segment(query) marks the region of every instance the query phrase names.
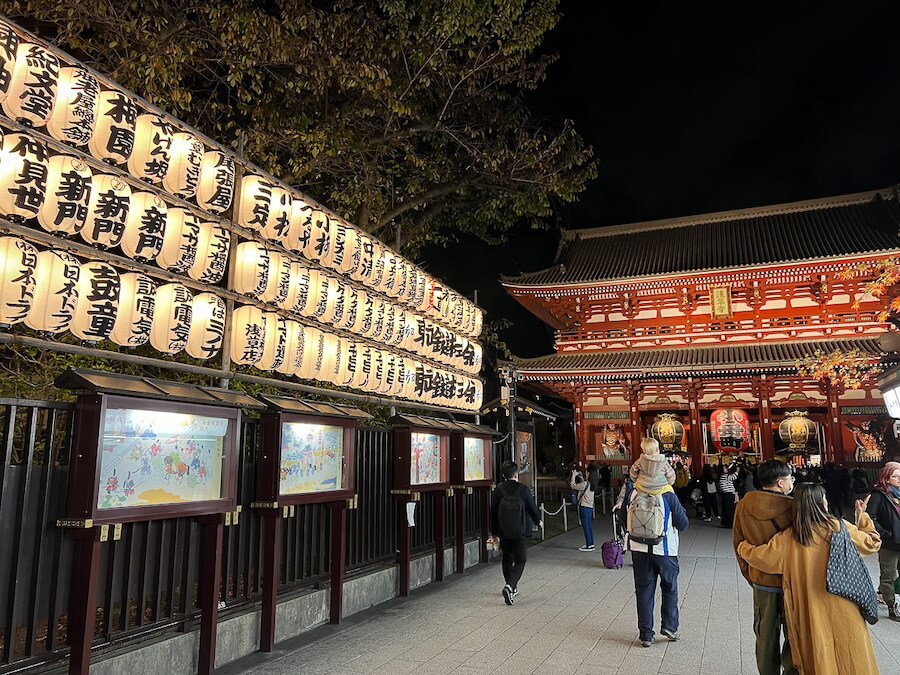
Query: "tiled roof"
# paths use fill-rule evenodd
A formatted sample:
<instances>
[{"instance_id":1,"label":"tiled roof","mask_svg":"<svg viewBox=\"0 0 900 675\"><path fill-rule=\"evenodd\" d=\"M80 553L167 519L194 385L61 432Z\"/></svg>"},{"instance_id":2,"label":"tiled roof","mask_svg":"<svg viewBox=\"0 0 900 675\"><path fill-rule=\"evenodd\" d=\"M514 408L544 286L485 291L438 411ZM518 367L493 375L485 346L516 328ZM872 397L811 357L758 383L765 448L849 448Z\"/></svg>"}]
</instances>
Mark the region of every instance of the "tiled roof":
<instances>
[{"instance_id":1,"label":"tiled roof","mask_svg":"<svg viewBox=\"0 0 900 675\"><path fill-rule=\"evenodd\" d=\"M520 373L538 375L543 372L553 372L603 374L663 374L671 372L711 372L728 369L741 368L764 372L770 369L788 366L792 368L798 359L813 355L817 351L828 353L836 349L857 349L879 356L885 354L874 339L852 340L815 341L780 343L759 343L704 347L622 351L610 351L564 355L556 354L517 361L517 368Z\"/></svg>"},{"instance_id":2,"label":"tiled roof","mask_svg":"<svg viewBox=\"0 0 900 675\"><path fill-rule=\"evenodd\" d=\"M565 234L554 266L545 270L502 279L508 286L556 285L733 268L870 253L900 249L900 204L889 190L775 206L595 229L570 231Z\"/></svg>"}]
</instances>

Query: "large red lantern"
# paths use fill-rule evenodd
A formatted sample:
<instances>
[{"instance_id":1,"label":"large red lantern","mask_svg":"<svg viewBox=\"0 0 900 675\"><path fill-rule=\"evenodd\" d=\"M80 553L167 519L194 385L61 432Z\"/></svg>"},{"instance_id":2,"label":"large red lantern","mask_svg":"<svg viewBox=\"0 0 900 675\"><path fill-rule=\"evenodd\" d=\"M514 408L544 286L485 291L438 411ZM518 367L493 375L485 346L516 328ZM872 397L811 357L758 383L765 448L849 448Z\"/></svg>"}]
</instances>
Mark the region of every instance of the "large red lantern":
<instances>
[{"instance_id":1,"label":"large red lantern","mask_svg":"<svg viewBox=\"0 0 900 675\"><path fill-rule=\"evenodd\" d=\"M747 413L738 409L721 409L710 412L710 428L713 445L721 452L729 453L743 450L748 447L749 437L749 421Z\"/></svg>"}]
</instances>

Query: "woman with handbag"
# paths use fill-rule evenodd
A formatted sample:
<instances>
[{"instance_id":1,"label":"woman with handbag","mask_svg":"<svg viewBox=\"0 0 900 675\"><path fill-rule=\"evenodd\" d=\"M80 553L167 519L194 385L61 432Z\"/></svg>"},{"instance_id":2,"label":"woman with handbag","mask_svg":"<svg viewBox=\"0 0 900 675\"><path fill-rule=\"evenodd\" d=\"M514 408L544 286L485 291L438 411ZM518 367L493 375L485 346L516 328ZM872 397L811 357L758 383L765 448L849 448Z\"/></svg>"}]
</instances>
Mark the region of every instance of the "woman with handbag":
<instances>
[{"instance_id":1,"label":"woman with handbag","mask_svg":"<svg viewBox=\"0 0 900 675\"><path fill-rule=\"evenodd\" d=\"M867 509L882 540L882 547L879 552L880 586L882 597L888 608L889 618L900 623L900 611L896 605L895 582L900 571L900 462L888 462L880 472L875 488L871 495Z\"/></svg>"},{"instance_id":2,"label":"woman with handbag","mask_svg":"<svg viewBox=\"0 0 900 675\"><path fill-rule=\"evenodd\" d=\"M866 503L858 500L855 505L856 525L839 521L828 513L824 489L819 484L805 483L796 486L793 493L793 526L773 536L768 544L756 547L742 541L737 553L752 566L765 573L782 575L786 621L794 662L800 672L811 675L877 675L879 671L870 635L859 606L852 601L828 591L826 580L833 539L838 542L838 536L848 536L859 553L866 555L877 552L882 544L871 519L865 511ZM875 591L868 576L853 580L864 592L866 584L873 604ZM865 568L855 568L859 574L865 575ZM837 574L847 574L847 569L838 569Z\"/></svg>"}]
</instances>

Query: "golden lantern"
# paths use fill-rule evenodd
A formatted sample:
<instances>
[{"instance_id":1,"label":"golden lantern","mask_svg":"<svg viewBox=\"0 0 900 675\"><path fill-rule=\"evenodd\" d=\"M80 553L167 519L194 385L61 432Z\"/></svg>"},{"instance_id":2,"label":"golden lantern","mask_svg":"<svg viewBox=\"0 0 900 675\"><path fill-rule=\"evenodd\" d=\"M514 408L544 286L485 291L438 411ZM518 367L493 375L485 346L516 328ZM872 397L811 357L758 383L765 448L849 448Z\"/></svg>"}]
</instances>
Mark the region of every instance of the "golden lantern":
<instances>
[{"instance_id":1,"label":"golden lantern","mask_svg":"<svg viewBox=\"0 0 900 675\"><path fill-rule=\"evenodd\" d=\"M44 126L49 120L57 90L60 71L60 63L56 56L44 47L34 43L20 42L16 51L16 57L7 95L0 104L7 115L21 124L34 127Z\"/></svg>"},{"instance_id":2,"label":"golden lantern","mask_svg":"<svg viewBox=\"0 0 900 675\"><path fill-rule=\"evenodd\" d=\"M30 243L16 237L2 236L0 240L0 327L7 327L26 319L32 307L35 288L35 276L38 252Z\"/></svg>"},{"instance_id":3,"label":"golden lantern","mask_svg":"<svg viewBox=\"0 0 900 675\"><path fill-rule=\"evenodd\" d=\"M81 66L62 67L52 110L46 126L50 135L60 141L77 146L86 146L91 138L100 86L96 78Z\"/></svg>"},{"instance_id":4,"label":"golden lantern","mask_svg":"<svg viewBox=\"0 0 900 675\"><path fill-rule=\"evenodd\" d=\"M211 284L216 284L222 279L227 265L230 246L230 233L215 222L200 222L200 229L197 246L197 253L194 263L188 271L188 275L195 280Z\"/></svg>"},{"instance_id":5,"label":"golden lantern","mask_svg":"<svg viewBox=\"0 0 900 675\"><path fill-rule=\"evenodd\" d=\"M241 188L241 198L239 203L238 224L253 230L259 232L267 225L270 207L273 184L269 181L257 175L247 175L242 179Z\"/></svg>"},{"instance_id":6,"label":"golden lantern","mask_svg":"<svg viewBox=\"0 0 900 675\"><path fill-rule=\"evenodd\" d=\"M311 239L311 228L313 207L294 192L291 196L290 224L282 245L293 252L302 256Z\"/></svg>"},{"instance_id":7,"label":"golden lantern","mask_svg":"<svg viewBox=\"0 0 900 675\"><path fill-rule=\"evenodd\" d=\"M805 452L808 444L817 437L817 429L815 423L807 417L807 411L793 411L786 413L784 420L779 424L778 431L780 439L787 445L789 452Z\"/></svg>"},{"instance_id":8,"label":"golden lantern","mask_svg":"<svg viewBox=\"0 0 900 675\"><path fill-rule=\"evenodd\" d=\"M132 176L151 183L160 183L169 171L175 128L161 116L147 113L139 115L136 119L133 151L127 161L128 169Z\"/></svg>"},{"instance_id":9,"label":"golden lantern","mask_svg":"<svg viewBox=\"0 0 900 675\"><path fill-rule=\"evenodd\" d=\"M264 312L255 306L245 305L235 309L232 316L232 324L231 359L235 364L248 365L256 365L262 357L266 338Z\"/></svg>"},{"instance_id":10,"label":"golden lantern","mask_svg":"<svg viewBox=\"0 0 900 675\"><path fill-rule=\"evenodd\" d=\"M384 374L381 386L378 389L378 393L382 393L386 395L395 396L399 393L400 389L401 372L403 365L403 358L395 354L388 352L384 352Z\"/></svg>"},{"instance_id":11,"label":"golden lantern","mask_svg":"<svg viewBox=\"0 0 900 675\"><path fill-rule=\"evenodd\" d=\"M292 320L286 320L285 325L286 341L284 349L284 357L282 361L275 369L278 372L287 375L292 375L299 372L302 366L304 351L304 339L303 326L297 322Z\"/></svg>"},{"instance_id":12,"label":"golden lantern","mask_svg":"<svg viewBox=\"0 0 900 675\"><path fill-rule=\"evenodd\" d=\"M209 150L204 153L201 163L199 184L197 190L196 199L199 206L210 213L219 214L226 212L232 204L235 181L235 167L234 160L221 151L215 150Z\"/></svg>"},{"instance_id":13,"label":"golden lantern","mask_svg":"<svg viewBox=\"0 0 900 675\"><path fill-rule=\"evenodd\" d=\"M224 335L226 312L226 305L223 299L212 293L199 293L192 299L192 316L185 351L192 357L198 359L208 359L216 355L221 348Z\"/></svg>"},{"instance_id":14,"label":"golden lantern","mask_svg":"<svg viewBox=\"0 0 900 675\"><path fill-rule=\"evenodd\" d=\"M156 298L156 285L150 277L139 273L126 273L120 275L120 289L118 307L114 325L109 337L112 342L124 347L136 347L145 344L149 339L152 328Z\"/></svg>"},{"instance_id":15,"label":"golden lantern","mask_svg":"<svg viewBox=\"0 0 900 675\"><path fill-rule=\"evenodd\" d=\"M112 164L121 164L127 161L134 147L135 126L138 112L137 106L129 96L120 91L104 90L98 95L97 112L91 137L88 145L89 151L96 159Z\"/></svg>"},{"instance_id":16,"label":"golden lantern","mask_svg":"<svg viewBox=\"0 0 900 675\"><path fill-rule=\"evenodd\" d=\"M172 137L169 166L163 178L163 188L175 196L187 199L195 196L199 184L201 164L205 150L203 143L195 135L185 132L175 132Z\"/></svg>"},{"instance_id":17,"label":"golden lantern","mask_svg":"<svg viewBox=\"0 0 900 675\"><path fill-rule=\"evenodd\" d=\"M130 185L117 176L99 174L92 177L86 220L79 233L83 240L92 245L105 249L118 246L124 234L129 210L132 191Z\"/></svg>"},{"instance_id":18,"label":"golden lantern","mask_svg":"<svg viewBox=\"0 0 900 675\"><path fill-rule=\"evenodd\" d=\"M299 372L294 372L296 376L302 379L314 379L319 371L324 354L324 340L325 336L323 332L315 328L307 326L303 328L303 350L302 365Z\"/></svg>"},{"instance_id":19,"label":"golden lantern","mask_svg":"<svg viewBox=\"0 0 900 675\"><path fill-rule=\"evenodd\" d=\"M154 349L166 354L176 354L185 348L189 335L192 318L193 298L191 293L184 285L177 283L171 283L159 287L156 292L155 305L150 334L150 342Z\"/></svg>"},{"instance_id":20,"label":"golden lantern","mask_svg":"<svg viewBox=\"0 0 900 675\"><path fill-rule=\"evenodd\" d=\"M48 175L44 200L38 210L37 217L40 226L48 232L69 235L80 232L87 220L89 200L92 187L92 173L88 165L77 158L66 155L55 155L48 160Z\"/></svg>"},{"instance_id":21,"label":"golden lantern","mask_svg":"<svg viewBox=\"0 0 900 675\"><path fill-rule=\"evenodd\" d=\"M157 264L173 273L184 274L195 264L200 231L200 223L196 216L189 210L180 208L167 208L166 223L161 250L157 256Z\"/></svg>"},{"instance_id":22,"label":"golden lantern","mask_svg":"<svg viewBox=\"0 0 900 675\"><path fill-rule=\"evenodd\" d=\"M674 452L681 448L684 431L684 427L674 414L662 413L650 428L650 436L659 442L662 452Z\"/></svg>"},{"instance_id":23,"label":"golden lantern","mask_svg":"<svg viewBox=\"0 0 900 675\"><path fill-rule=\"evenodd\" d=\"M261 233L266 239L283 245L289 234L291 210L292 206L290 193L285 189L276 185L272 185L267 218L265 223L261 229Z\"/></svg>"},{"instance_id":24,"label":"golden lantern","mask_svg":"<svg viewBox=\"0 0 900 675\"><path fill-rule=\"evenodd\" d=\"M123 253L134 260L145 262L156 259L162 249L168 209L167 204L153 192L133 192L129 201L128 213L123 234L119 244Z\"/></svg>"},{"instance_id":25,"label":"golden lantern","mask_svg":"<svg viewBox=\"0 0 900 675\"><path fill-rule=\"evenodd\" d=\"M269 251L270 260L269 265L268 281L264 290L259 299L266 303L279 304L287 298L290 286L291 259L287 256L275 251Z\"/></svg>"},{"instance_id":26,"label":"golden lantern","mask_svg":"<svg viewBox=\"0 0 900 675\"><path fill-rule=\"evenodd\" d=\"M26 325L36 331L50 333L57 333L67 330L74 316L78 293L78 284L81 262L69 253L55 250L48 250L38 253L35 271L35 282L32 306L25 320Z\"/></svg>"},{"instance_id":27,"label":"golden lantern","mask_svg":"<svg viewBox=\"0 0 900 675\"><path fill-rule=\"evenodd\" d=\"M3 137L0 153L0 214L16 222L23 222L27 219L35 217L44 201L48 175L48 155L46 147L37 140L25 134L15 133L7 133Z\"/></svg>"},{"instance_id":28,"label":"golden lantern","mask_svg":"<svg viewBox=\"0 0 900 675\"><path fill-rule=\"evenodd\" d=\"M6 98L9 92L13 74L17 52L20 41L17 33L13 30L11 26L4 21L0 21L0 103Z\"/></svg>"},{"instance_id":29,"label":"golden lantern","mask_svg":"<svg viewBox=\"0 0 900 675\"><path fill-rule=\"evenodd\" d=\"M259 299L265 291L269 281L270 271L271 253L263 244L252 241L240 243L237 247L235 261L234 290L238 293Z\"/></svg>"},{"instance_id":30,"label":"golden lantern","mask_svg":"<svg viewBox=\"0 0 900 675\"><path fill-rule=\"evenodd\" d=\"M81 265L77 287L77 297L75 311L69 329L71 333L80 339L90 342L94 342L108 338L116 321L120 290L120 281L118 272L109 264L102 262L88 262Z\"/></svg>"}]
</instances>

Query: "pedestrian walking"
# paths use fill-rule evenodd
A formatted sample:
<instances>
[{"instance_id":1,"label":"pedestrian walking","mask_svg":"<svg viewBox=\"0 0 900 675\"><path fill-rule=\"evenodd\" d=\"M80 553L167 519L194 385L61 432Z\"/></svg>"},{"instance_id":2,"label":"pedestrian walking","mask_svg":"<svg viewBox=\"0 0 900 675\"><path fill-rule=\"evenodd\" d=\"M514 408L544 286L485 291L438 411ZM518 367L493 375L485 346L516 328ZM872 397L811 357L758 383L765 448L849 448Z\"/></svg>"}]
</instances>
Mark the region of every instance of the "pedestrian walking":
<instances>
[{"instance_id":1,"label":"pedestrian walking","mask_svg":"<svg viewBox=\"0 0 900 675\"><path fill-rule=\"evenodd\" d=\"M736 505L733 526L733 543L736 554L742 541L754 545L766 544L775 534L792 526L792 499L788 496L793 490L794 481L789 466L777 460L768 460L757 469L757 477L763 490L749 493ZM768 574L752 567L741 557L737 556L740 571L753 588L754 631L756 636L756 659L759 675L780 675L783 671L785 675L793 675L798 672L792 661L791 648L786 629L782 577L776 574Z\"/></svg>"},{"instance_id":2,"label":"pedestrian walking","mask_svg":"<svg viewBox=\"0 0 900 675\"><path fill-rule=\"evenodd\" d=\"M579 513L579 517L583 530L585 542L578 550L584 552L595 552L593 525L593 517L595 498L595 492L598 486L599 475L595 466L591 465L588 469L588 476L584 478L580 472L573 470L570 476L570 487L576 495L576 503Z\"/></svg>"},{"instance_id":3,"label":"pedestrian walking","mask_svg":"<svg viewBox=\"0 0 900 675\"><path fill-rule=\"evenodd\" d=\"M731 528L733 523L733 516L738 497L736 485L738 470L737 465L733 463L723 470L722 474L718 480L717 488L720 499L722 528Z\"/></svg>"},{"instance_id":4,"label":"pedestrian walking","mask_svg":"<svg viewBox=\"0 0 900 675\"><path fill-rule=\"evenodd\" d=\"M717 488L717 480L710 465L706 464L703 469L701 480L701 486L703 503L705 511L704 521L710 521L713 513L720 522L721 520L720 511L718 507Z\"/></svg>"},{"instance_id":5,"label":"pedestrian walking","mask_svg":"<svg viewBox=\"0 0 900 675\"><path fill-rule=\"evenodd\" d=\"M522 576L527 560L527 539L532 536L532 529L528 523L528 519L538 527L543 526L540 514L530 490L518 482L519 466L514 461L505 461L501 467L501 475L504 480L494 490L491 496L490 521L491 535L499 536L502 553L502 568L505 584L502 590L502 595L507 605L512 605L518 593L518 583Z\"/></svg>"},{"instance_id":6,"label":"pedestrian walking","mask_svg":"<svg viewBox=\"0 0 900 675\"><path fill-rule=\"evenodd\" d=\"M890 620L900 622L900 609L897 605L897 599L894 585L900 572L900 462L888 462L882 469L868 503L867 511L872 518L876 529L882 539L882 546L879 552L880 582L880 590L883 600L887 606Z\"/></svg>"}]
</instances>

